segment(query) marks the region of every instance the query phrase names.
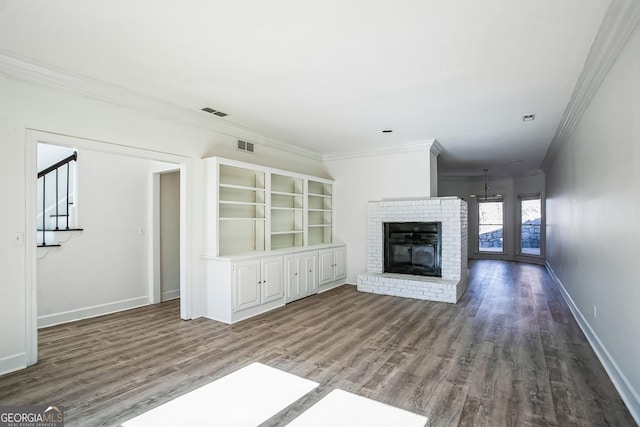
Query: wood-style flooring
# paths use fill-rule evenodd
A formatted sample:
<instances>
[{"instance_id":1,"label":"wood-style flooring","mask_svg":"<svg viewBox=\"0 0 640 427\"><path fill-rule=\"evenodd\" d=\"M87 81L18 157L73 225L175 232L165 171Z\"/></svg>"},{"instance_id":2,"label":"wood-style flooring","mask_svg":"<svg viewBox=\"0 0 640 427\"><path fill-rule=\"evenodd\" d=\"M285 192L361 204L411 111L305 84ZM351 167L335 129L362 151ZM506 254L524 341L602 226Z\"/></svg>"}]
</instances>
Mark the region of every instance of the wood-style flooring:
<instances>
[{"instance_id":1,"label":"wood-style flooring","mask_svg":"<svg viewBox=\"0 0 640 427\"><path fill-rule=\"evenodd\" d=\"M544 268L535 265L496 261L472 261L470 287L457 305L360 293L352 286L343 286L231 326L207 319L179 320L179 304L175 301L40 330L40 363L25 370L0 377L0 405L57 404L65 407L67 426L113 426L255 361L319 382L321 386L262 425L284 425L336 387L427 416L431 426L543 426L627 426L636 425Z\"/></svg>"}]
</instances>

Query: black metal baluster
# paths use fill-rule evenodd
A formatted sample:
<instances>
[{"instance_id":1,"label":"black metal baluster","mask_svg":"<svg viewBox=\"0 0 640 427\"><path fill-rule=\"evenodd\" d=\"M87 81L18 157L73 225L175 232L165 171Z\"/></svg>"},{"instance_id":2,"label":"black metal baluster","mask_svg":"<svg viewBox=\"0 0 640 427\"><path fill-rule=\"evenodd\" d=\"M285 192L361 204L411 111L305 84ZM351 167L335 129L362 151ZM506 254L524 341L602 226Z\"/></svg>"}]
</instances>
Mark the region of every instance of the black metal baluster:
<instances>
[{"instance_id":1,"label":"black metal baluster","mask_svg":"<svg viewBox=\"0 0 640 427\"><path fill-rule=\"evenodd\" d=\"M42 224L42 246L46 246L46 231L45 223L46 225L45 217L46 195L46 176L43 176L43 197Z\"/></svg>"},{"instance_id":2,"label":"black metal baluster","mask_svg":"<svg viewBox=\"0 0 640 427\"><path fill-rule=\"evenodd\" d=\"M55 230L59 230L59 196L58 191L59 187L58 170L60 169L56 169L55 172L55 207L56 223Z\"/></svg>"},{"instance_id":3,"label":"black metal baluster","mask_svg":"<svg viewBox=\"0 0 640 427\"><path fill-rule=\"evenodd\" d=\"M70 161L68 164L67 162L66 193L66 228L68 231L69 227L69 217L70 219L69 212L69 203L70 205L69 198L69 178L70 170L69 172L70 165Z\"/></svg>"},{"instance_id":4,"label":"black metal baluster","mask_svg":"<svg viewBox=\"0 0 640 427\"><path fill-rule=\"evenodd\" d=\"M55 215L56 219L55 223L55 227L50 223L51 228L50 231L55 231L60 230L59 218L61 215L59 195L59 169L65 165L67 166L66 175L66 193L65 198L67 207L65 209L66 223L66 230L71 230L69 221L70 213L69 207L70 189L70 161L77 161L77 152L74 152L72 155L39 172L37 176L38 179L43 178L42 213L42 244L39 246L60 246L56 244L52 245L47 245L46 240L47 225L46 218L46 179L47 175L55 171L55 205Z\"/></svg>"}]
</instances>

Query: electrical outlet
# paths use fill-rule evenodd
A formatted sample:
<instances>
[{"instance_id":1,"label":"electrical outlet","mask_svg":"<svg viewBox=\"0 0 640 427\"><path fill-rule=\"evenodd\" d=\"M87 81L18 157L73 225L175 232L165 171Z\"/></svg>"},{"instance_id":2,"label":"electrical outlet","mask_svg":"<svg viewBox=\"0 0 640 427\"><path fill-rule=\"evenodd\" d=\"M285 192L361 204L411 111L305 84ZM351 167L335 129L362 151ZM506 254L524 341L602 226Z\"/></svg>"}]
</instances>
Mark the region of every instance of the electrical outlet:
<instances>
[{"instance_id":1,"label":"electrical outlet","mask_svg":"<svg viewBox=\"0 0 640 427\"><path fill-rule=\"evenodd\" d=\"M595 305L593 305L593 317L596 318L597 318L597 306Z\"/></svg>"}]
</instances>

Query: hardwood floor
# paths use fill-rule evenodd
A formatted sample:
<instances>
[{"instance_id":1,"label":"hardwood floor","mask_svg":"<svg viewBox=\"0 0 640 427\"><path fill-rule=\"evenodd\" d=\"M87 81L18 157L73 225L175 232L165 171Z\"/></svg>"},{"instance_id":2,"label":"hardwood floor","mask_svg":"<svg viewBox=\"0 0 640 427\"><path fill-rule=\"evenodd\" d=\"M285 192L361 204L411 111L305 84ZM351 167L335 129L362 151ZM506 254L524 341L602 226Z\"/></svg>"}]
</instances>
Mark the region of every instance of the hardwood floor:
<instances>
[{"instance_id":1,"label":"hardwood floor","mask_svg":"<svg viewBox=\"0 0 640 427\"><path fill-rule=\"evenodd\" d=\"M545 425L562 426L636 425L545 270L541 266L497 261L471 262L471 281L468 291L457 305L359 293L350 285L289 304L285 307L231 326L206 319L180 321L178 302L170 302L40 330L40 363L25 370L0 377L0 405L59 404L65 407L67 425L92 426L115 425L256 361L318 382L322 385L262 425L267 426L284 425L336 387L427 416L430 425L495 426Z\"/></svg>"}]
</instances>

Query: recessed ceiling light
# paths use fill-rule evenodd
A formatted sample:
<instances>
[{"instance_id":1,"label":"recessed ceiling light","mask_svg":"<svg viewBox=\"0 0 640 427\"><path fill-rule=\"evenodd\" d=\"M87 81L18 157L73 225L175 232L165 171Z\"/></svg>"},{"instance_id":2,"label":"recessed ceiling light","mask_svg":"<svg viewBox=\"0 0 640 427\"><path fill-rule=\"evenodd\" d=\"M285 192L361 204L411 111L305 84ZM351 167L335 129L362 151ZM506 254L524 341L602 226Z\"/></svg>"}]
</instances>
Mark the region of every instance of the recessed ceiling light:
<instances>
[{"instance_id":1,"label":"recessed ceiling light","mask_svg":"<svg viewBox=\"0 0 640 427\"><path fill-rule=\"evenodd\" d=\"M385 129L381 131L383 132L381 133L391 133L394 131L390 129Z\"/></svg>"},{"instance_id":2,"label":"recessed ceiling light","mask_svg":"<svg viewBox=\"0 0 640 427\"><path fill-rule=\"evenodd\" d=\"M523 115L522 120L525 121L531 121L535 120L535 114L526 114L528 115Z\"/></svg>"}]
</instances>

